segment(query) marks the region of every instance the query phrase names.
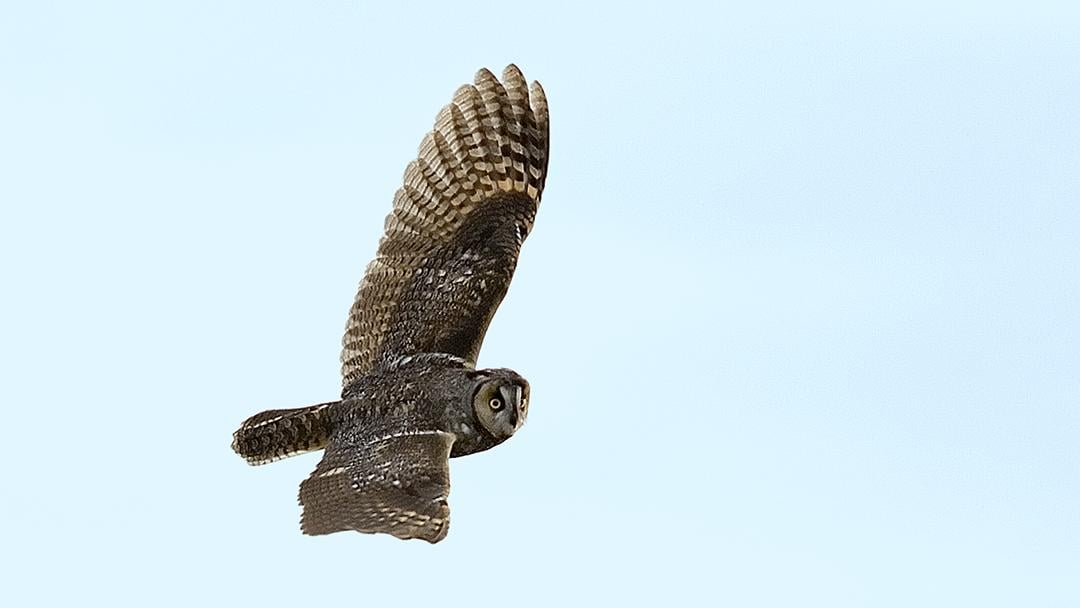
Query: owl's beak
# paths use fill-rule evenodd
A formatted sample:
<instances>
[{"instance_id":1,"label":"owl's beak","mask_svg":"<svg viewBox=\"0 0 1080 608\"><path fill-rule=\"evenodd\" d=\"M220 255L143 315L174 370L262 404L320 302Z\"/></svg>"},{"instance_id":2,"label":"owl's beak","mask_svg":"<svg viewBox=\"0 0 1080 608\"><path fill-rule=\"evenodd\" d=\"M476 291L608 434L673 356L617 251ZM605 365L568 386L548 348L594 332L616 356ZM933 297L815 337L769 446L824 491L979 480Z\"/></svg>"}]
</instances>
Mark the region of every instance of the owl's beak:
<instances>
[{"instance_id":1,"label":"owl's beak","mask_svg":"<svg viewBox=\"0 0 1080 608\"><path fill-rule=\"evenodd\" d=\"M513 421L515 432L524 423L526 416L523 406L524 395L523 388L517 385L504 385L498 388L503 400L513 413Z\"/></svg>"}]
</instances>

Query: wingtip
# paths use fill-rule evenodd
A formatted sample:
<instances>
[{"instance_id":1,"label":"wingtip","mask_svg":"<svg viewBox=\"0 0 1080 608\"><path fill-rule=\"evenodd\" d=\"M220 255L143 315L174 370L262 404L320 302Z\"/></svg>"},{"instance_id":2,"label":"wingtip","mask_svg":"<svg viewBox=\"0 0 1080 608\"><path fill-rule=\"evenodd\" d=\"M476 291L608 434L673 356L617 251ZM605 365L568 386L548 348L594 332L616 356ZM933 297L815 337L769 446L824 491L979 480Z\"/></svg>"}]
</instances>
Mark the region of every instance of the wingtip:
<instances>
[{"instance_id":1,"label":"wingtip","mask_svg":"<svg viewBox=\"0 0 1080 608\"><path fill-rule=\"evenodd\" d=\"M537 81L532 81L530 88L530 97L532 108L538 120L542 120L545 125L548 120L548 104L545 92L541 84Z\"/></svg>"},{"instance_id":2,"label":"wingtip","mask_svg":"<svg viewBox=\"0 0 1080 608\"><path fill-rule=\"evenodd\" d=\"M498 80L491 71L486 68L480 68L476 73L474 79L474 84L479 87L484 84L494 82L498 83Z\"/></svg>"},{"instance_id":3,"label":"wingtip","mask_svg":"<svg viewBox=\"0 0 1080 608\"><path fill-rule=\"evenodd\" d=\"M504 68L502 75L502 79L505 84L505 82L524 83L525 81L524 76L521 70L515 64L511 63Z\"/></svg>"}]
</instances>

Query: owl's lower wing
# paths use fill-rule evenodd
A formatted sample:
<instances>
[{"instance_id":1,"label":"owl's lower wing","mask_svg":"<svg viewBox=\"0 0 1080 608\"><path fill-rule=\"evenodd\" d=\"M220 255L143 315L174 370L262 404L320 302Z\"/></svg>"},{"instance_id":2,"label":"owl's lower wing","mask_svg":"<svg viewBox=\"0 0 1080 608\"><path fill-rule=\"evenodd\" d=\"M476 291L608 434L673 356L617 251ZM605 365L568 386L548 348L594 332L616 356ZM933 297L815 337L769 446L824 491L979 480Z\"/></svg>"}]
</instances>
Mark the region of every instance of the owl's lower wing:
<instances>
[{"instance_id":1,"label":"owl's lower wing","mask_svg":"<svg viewBox=\"0 0 1080 608\"><path fill-rule=\"evenodd\" d=\"M367 268L350 313L343 342L342 371L345 386L376 367L415 353L447 353L474 365L486 330L510 283L522 243L532 226L545 183L548 154L548 111L543 89L534 81L531 92L519 70L513 64L505 69L502 84L486 69L477 74L474 85L460 87L452 102L439 113L434 129L421 142L418 158L408 165L375 258Z\"/></svg>"},{"instance_id":2,"label":"owl's lower wing","mask_svg":"<svg viewBox=\"0 0 1080 608\"><path fill-rule=\"evenodd\" d=\"M322 460L310 477L301 484L299 499L303 507L301 525L304 534L319 535L349 530L367 533L387 533L402 539L418 538L434 543L444 539L449 527L449 456L454 436L438 431L384 437L371 443L359 444L339 437L331 441Z\"/></svg>"}]
</instances>

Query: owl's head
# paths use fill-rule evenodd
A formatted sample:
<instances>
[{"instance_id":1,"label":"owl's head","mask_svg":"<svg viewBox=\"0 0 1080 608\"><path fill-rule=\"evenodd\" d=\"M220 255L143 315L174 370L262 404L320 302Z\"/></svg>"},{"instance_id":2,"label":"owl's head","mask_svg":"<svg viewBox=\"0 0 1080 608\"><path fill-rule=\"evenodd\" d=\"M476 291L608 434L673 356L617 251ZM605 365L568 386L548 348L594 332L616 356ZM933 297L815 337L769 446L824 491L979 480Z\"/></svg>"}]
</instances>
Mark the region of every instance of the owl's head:
<instances>
[{"instance_id":1,"label":"owl's head","mask_svg":"<svg viewBox=\"0 0 1080 608\"><path fill-rule=\"evenodd\" d=\"M487 369L471 372L470 376L473 382L472 400L474 413L484 428L497 440L502 441L509 437L522 426L527 416L530 390L528 382L516 372L506 369Z\"/></svg>"}]
</instances>

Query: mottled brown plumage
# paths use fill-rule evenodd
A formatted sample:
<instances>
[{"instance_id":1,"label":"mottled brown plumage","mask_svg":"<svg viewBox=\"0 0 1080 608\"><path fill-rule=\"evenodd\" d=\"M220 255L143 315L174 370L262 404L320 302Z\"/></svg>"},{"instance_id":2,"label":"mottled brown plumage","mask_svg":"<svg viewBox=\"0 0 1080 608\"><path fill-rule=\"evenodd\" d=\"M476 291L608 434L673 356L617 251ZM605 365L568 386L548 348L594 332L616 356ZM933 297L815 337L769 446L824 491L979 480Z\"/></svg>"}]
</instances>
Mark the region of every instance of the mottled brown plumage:
<instances>
[{"instance_id":1,"label":"mottled brown plumage","mask_svg":"<svg viewBox=\"0 0 1080 608\"><path fill-rule=\"evenodd\" d=\"M531 94L519 70L512 65L504 71L505 89L487 69L478 72L475 85L459 87L452 102L437 115L435 129L423 138L417 158L405 170L403 187L395 194L393 211L388 215L376 258L369 264L349 316L342 352L342 376L346 386L381 362L385 364L402 355L423 352L442 352L459 356L474 364L488 323L501 300L514 269L521 242L530 231L546 178L548 121L546 97L535 82Z\"/></svg>"},{"instance_id":2,"label":"mottled brown plumage","mask_svg":"<svg viewBox=\"0 0 1080 608\"><path fill-rule=\"evenodd\" d=\"M354 443L342 439L330 446L313 474L301 484L300 497L305 508L301 522L303 533L315 535L351 530L373 533L386 532L404 539L423 538L435 543L445 537L449 524L449 508L447 502L450 482L448 461L454 435L435 430L387 437L372 441L367 439Z\"/></svg>"},{"instance_id":3,"label":"mottled brown plumage","mask_svg":"<svg viewBox=\"0 0 1080 608\"><path fill-rule=\"evenodd\" d=\"M408 164L374 260L369 264L348 317L342 352L343 400L304 408L266 411L246 420L234 435L233 448L251 464L261 464L303 452L327 448L321 464L301 486L302 530L309 535L341 531L380 532L437 542L445 536L449 523L449 458L488 449L510 437L527 417L529 383L509 369L474 370L485 332L511 281L522 243L531 230L545 183L548 155L548 115L546 98L538 82L529 88L517 67L511 65L504 71L502 84L487 70L478 71L474 84L461 87L437 117L434 130L424 137L416 160Z\"/></svg>"}]
</instances>

